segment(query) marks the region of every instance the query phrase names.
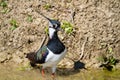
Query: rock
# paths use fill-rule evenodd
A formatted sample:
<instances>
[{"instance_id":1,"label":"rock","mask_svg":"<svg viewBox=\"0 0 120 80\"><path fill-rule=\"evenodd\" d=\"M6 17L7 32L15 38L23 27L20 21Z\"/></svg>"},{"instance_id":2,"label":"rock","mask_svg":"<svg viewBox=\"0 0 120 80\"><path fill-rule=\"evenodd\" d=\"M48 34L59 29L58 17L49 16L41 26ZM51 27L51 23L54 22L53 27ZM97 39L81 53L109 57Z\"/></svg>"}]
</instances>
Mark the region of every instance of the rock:
<instances>
[{"instance_id":1,"label":"rock","mask_svg":"<svg viewBox=\"0 0 120 80\"><path fill-rule=\"evenodd\" d=\"M8 52L4 51L5 52L0 52L0 62L2 63L12 58L11 57L11 56Z\"/></svg>"}]
</instances>

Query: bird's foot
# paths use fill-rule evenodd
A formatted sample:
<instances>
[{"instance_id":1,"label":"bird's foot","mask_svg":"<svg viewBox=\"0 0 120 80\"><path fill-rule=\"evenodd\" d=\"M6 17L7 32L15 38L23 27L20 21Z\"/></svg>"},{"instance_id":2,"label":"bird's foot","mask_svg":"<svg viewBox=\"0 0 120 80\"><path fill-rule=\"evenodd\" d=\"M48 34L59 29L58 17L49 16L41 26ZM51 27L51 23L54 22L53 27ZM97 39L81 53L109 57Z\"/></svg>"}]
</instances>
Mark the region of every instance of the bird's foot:
<instances>
[{"instance_id":1,"label":"bird's foot","mask_svg":"<svg viewBox=\"0 0 120 80\"><path fill-rule=\"evenodd\" d=\"M55 76L55 73L52 73L52 77L54 80Z\"/></svg>"},{"instance_id":2,"label":"bird's foot","mask_svg":"<svg viewBox=\"0 0 120 80\"><path fill-rule=\"evenodd\" d=\"M42 77L45 77L45 73L43 68L42 70L41 74L42 72Z\"/></svg>"}]
</instances>

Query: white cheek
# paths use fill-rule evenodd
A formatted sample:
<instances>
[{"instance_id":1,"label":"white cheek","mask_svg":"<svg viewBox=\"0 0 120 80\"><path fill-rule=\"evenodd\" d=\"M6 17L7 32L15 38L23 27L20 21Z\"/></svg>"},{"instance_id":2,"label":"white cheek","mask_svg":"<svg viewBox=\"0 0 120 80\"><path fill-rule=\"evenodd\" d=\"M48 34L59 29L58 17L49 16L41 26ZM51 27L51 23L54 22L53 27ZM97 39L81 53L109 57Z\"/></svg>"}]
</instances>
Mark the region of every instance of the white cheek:
<instances>
[{"instance_id":1,"label":"white cheek","mask_svg":"<svg viewBox=\"0 0 120 80\"><path fill-rule=\"evenodd\" d=\"M54 34L55 30L56 29L51 28L49 28L49 35L51 39Z\"/></svg>"}]
</instances>

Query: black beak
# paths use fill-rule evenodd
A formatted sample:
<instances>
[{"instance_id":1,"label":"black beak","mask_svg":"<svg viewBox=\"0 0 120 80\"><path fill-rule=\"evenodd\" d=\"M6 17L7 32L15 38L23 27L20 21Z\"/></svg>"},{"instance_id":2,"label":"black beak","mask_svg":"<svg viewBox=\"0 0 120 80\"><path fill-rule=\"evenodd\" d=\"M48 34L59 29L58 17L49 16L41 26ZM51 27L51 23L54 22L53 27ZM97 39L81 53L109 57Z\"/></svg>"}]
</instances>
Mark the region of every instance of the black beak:
<instances>
[{"instance_id":1,"label":"black beak","mask_svg":"<svg viewBox=\"0 0 120 80\"><path fill-rule=\"evenodd\" d=\"M52 20L41 13L37 11L39 14L45 18L50 22L52 22Z\"/></svg>"},{"instance_id":2,"label":"black beak","mask_svg":"<svg viewBox=\"0 0 120 80\"><path fill-rule=\"evenodd\" d=\"M51 19L42 14L39 14L42 16L47 19L47 20L51 22Z\"/></svg>"},{"instance_id":3,"label":"black beak","mask_svg":"<svg viewBox=\"0 0 120 80\"><path fill-rule=\"evenodd\" d=\"M52 23L52 20L44 15L38 11L36 9L37 14L38 13L45 18L51 23Z\"/></svg>"}]
</instances>

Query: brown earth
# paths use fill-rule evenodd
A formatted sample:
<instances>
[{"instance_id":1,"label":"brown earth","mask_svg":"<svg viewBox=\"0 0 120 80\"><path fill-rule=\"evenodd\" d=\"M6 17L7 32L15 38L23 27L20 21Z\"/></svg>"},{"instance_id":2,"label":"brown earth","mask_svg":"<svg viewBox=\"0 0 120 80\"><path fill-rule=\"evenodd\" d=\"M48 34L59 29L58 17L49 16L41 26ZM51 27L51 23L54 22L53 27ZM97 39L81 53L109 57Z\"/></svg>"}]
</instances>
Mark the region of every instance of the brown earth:
<instances>
[{"instance_id":1,"label":"brown earth","mask_svg":"<svg viewBox=\"0 0 120 80\"><path fill-rule=\"evenodd\" d=\"M73 32L72 34L60 33L59 32L60 38L65 44L68 49L66 57L60 62L60 66L64 66L67 68L72 67L74 63L73 61L79 60L84 63L86 67L95 67L95 68L99 67L100 63L101 62L96 59L103 55L108 56L106 55L112 54L116 59L120 59L120 0L33 0L4 0L7 4L7 9L10 10L6 13L2 13L3 8L4 7L0 6L0 12L1 10L0 17L0 60L1 64L10 63L26 65L28 61L25 57L27 52L28 53L34 51L36 51L40 46L42 40L45 35L45 28L48 24L48 21L47 21L40 15L34 10L38 10L48 17L58 19L62 22L63 21L67 21L73 24L74 28ZM12 26L9 22L13 19L17 21L17 27L15 30L11 30ZM109 48L113 49L111 53L107 53ZM31 15L32 21L29 21L28 18L29 15ZM120 64L118 64L118 67L120 67ZM46 5L51 5L47 7Z\"/></svg>"}]
</instances>

